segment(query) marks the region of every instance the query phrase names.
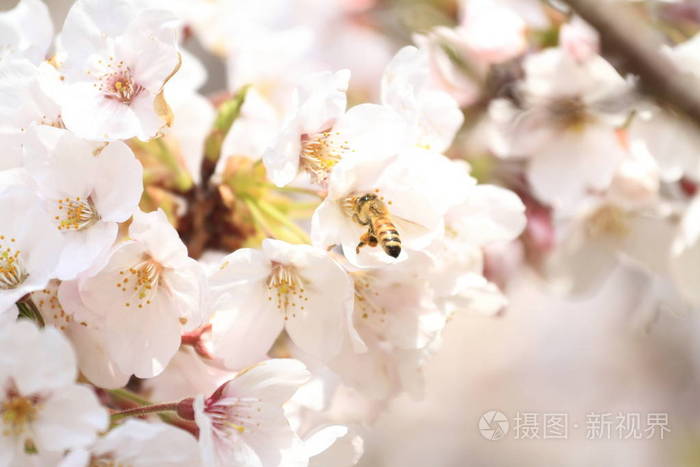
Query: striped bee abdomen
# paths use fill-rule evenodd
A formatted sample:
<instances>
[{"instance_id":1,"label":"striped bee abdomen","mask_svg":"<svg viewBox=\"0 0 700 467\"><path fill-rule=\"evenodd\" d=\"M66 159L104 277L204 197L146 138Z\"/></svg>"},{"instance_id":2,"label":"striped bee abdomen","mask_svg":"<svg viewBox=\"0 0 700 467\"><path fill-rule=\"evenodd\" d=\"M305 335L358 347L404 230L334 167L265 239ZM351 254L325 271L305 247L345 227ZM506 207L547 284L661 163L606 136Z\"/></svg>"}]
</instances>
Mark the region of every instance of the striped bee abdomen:
<instances>
[{"instance_id":1,"label":"striped bee abdomen","mask_svg":"<svg viewBox=\"0 0 700 467\"><path fill-rule=\"evenodd\" d=\"M401 241L399 234L394 225L389 218L385 216L380 216L382 217L375 218L372 227L374 234L379 241L384 251L390 256L397 258L401 251Z\"/></svg>"}]
</instances>

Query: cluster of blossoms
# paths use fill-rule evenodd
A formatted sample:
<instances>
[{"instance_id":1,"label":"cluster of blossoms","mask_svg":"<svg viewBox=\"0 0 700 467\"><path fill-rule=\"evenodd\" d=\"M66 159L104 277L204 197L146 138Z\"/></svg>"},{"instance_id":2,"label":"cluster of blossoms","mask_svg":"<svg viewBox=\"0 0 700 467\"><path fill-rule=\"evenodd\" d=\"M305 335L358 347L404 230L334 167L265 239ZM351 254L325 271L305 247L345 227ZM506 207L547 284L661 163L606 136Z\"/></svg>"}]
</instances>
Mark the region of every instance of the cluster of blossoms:
<instances>
[{"instance_id":1,"label":"cluster of blossoms","mask_svg":"<svg viewBox=\"0 0 700 467\"><path fill-rule=\"evenodd\" d=\"M601 55L599 35L592 27L561 4L536 1L468 0L460 3L460 24L453 28L438 26L414 39L430 53L432 78L470 114L473 123L460 136L463 154L481 169L477 178L493 180L516 191L527 205L527 226L519 241L507 245L508 261L495 257L494 271L506 277L524 265L537 273L540 285L575 299L595 294L613 271L625 270L646 281L646 296L640 299L639 313L648 324L659 311L685 312L700 305L697 253L699 246L700 201L696 195L700 176L700 134L697 125L668 107L641 94L637 76L625 76ZM700 39L696 36L679 34L659 51L674 68L664 72L686 76L691 81L700 77ZM691 7L660 6L653 21L666 22L673 31L677 22L697 23Z\"/></svg>"},{"instance_id":2,"label":"cluster of blossoms","mask_svg":"<svg viewBox=\"0 0 700 467\"><path fill-rule=\"evenodd\" d=\"M39 0L24 0L0 17L0 139L4 148L0 171L0 465L353 466L362 454L362 431L398 393L421 394L423 363L439 348L442 331L452 313L466 309L494 315L507 303L498 287L484 277L484 246L515 240L526 225L525 206L514 193L498 186L478 184L465 161L444 155L464 121L458 102L434 81L429 49L406 46L392 56L378 34L347 19L370 5L314 6L320 24L302 27L282 3L263 10L256 2L76 0L55 38L46 6ZM211 53L227 60L229 92L209 99L198 93L208 76L202 64L181 46L193 33ZM360 40L376 46L375 56L349 57L333 53ZM357 86L373 103L348 103L351 73L343 64L360 69ZM314 47L332 36L322 55Z\"/></svg>"},{"instance_id":3,"label":"cluster of blossoms","mask_svg":"<svg viewBox=\"0 0 700 467\"><path fill-rule=\"evenodd\" d=\"M503 291L513 274L526 268L537 271L537 280L564 294L593 293L616 268L637 271L649 282L647 304L681 309L700 306L700 198L700 132L695 125L639 92L635 76L623 76L600 54L598 34L581 19L555 5L535 0L463 0L457 25L421 27L408 46L398 47L373 24L374 1L260 2L249 0L76 0L56 37L44 2L23 0L0 19L0 292L0 466L351 466L361 458L366 427L401 393L421 397L424 365L440 347L442 333L454 313L474 312L495 316L508 304ZM184 48L193 40L226 65L227 89L212 96L199 93L209 77L201 62ZM662 50L683 74L700 76L700 39L690 38Z\"/></svg>"}]
</instances>

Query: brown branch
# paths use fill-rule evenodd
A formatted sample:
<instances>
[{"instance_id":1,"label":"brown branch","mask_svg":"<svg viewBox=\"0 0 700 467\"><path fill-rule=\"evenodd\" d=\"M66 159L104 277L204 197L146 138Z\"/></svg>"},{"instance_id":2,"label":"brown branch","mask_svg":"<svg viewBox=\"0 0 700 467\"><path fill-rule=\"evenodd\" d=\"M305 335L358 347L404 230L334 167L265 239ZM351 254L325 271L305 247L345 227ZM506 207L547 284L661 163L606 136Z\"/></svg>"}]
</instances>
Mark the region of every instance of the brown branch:
<instances>
[{"instance_id":1,"label":"brown branch","mask_svg":"<svg viewBox=\"0 0 700 467\"><path fill-rule=\"evenodd\" d=\"M619 0L564 0L579 15L599 32L604 53L619 60L613 62L618 71L632 73L639 77L640 91L654 98L661 104L668 106L685 115L700 127L700 81L694 77L682 72L670 58L661 51L664 41L660 33L640 17L633 7Z\"/></svg>"}]
</instances>

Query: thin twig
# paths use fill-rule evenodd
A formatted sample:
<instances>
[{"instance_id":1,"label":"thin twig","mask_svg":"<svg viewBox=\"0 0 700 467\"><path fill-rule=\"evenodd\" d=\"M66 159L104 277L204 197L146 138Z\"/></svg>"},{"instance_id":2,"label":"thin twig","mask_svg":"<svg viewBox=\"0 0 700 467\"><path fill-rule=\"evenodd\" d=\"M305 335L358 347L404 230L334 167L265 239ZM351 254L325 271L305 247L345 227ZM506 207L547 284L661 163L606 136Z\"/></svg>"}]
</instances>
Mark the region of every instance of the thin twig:
<instances>
[{"instance_id":1,"label":"thin twig","mask_svg":"<svg viewBox=\"0 0 700 467\"><path fill-rule=\"evenodd\" d=\"M655 98L660 104L664 104L689 117L696 125L700 126L700 80L681 71L669 56L663 53L664 41L662 35L641 18L631 6L617 0L564 0L580 16L590 24L599 32L604 53L619 59L613 63L622 73L628 72L637 75L640 81L640 91Z\"/></svg>"}]
</instances>

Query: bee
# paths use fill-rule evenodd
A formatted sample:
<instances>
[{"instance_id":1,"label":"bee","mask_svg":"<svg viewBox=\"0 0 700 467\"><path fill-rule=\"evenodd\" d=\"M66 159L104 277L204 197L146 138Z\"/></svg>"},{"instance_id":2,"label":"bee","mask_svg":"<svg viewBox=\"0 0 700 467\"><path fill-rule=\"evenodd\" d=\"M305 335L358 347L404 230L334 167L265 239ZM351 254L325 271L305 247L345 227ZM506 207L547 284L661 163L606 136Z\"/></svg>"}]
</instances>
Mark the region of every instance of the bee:
<instances>
[{"instance_id":1,"label":"bee","mask_svg":"<svg viewBox=\"0 0 700 467\"><path fill-rule=\"evenodd\" d=\"M352 217L353 221L362 226L367 226L367 231L362 235L355 251L359 254L360 249L366 245L371 247L375 247L380 244L385 253L394 258L398 257L401 251L401 240L398 232L390 216L389 211L385 204L376 194L371 193L367 193L362 195L352 196L348 201L347 210Z\"/></svg>"}]
</instances>

